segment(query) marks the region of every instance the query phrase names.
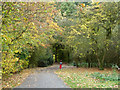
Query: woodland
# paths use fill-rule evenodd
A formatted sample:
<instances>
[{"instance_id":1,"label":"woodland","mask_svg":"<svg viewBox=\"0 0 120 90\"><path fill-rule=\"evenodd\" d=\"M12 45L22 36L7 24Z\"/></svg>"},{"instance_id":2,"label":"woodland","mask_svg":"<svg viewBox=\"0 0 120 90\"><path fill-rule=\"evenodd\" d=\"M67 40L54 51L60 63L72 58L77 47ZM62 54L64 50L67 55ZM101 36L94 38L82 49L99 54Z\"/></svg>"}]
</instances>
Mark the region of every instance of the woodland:
<instances>
[{"instance_id":1,"label":"woodland","mask_svg":"<svg viewBox=\"0 0 120 90\"><path fill-rule=\"evenodd\" d=\"M120 32L119 27L120 29L120 15L119 17L120 10L119 5L120 7L120 2L93 2L95 3L89 2L35 2L2 2L2 16L0 16L2 19L1 40L0 41L2 47L0 48L1 50L0 54L2 55L2 62L1 60L2 72L3 78L8 77L27 68L42 67L46 67L51 65L55 63L59 63L61 59L64 63L78 67L92 68L93 67L97 68L100 70L104 70L104 68L120 68Z\"/></svg>"}]
</instances>

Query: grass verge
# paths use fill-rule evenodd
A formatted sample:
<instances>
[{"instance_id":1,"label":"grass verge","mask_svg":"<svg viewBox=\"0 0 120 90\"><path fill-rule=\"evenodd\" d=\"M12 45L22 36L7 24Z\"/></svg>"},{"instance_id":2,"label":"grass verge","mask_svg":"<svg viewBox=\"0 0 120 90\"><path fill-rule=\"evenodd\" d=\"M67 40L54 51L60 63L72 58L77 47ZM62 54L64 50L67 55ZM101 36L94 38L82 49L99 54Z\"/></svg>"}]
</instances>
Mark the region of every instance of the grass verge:
<instances>
[{"instance_id":1,"label":"grass verge","mask_svg":"<svg viewBox=\"0 0 120 90\"><path fill-rule=\"evenodd\" d=\"M91 74L93 74L95 72L110 74L112 73L111 69L106 69L102 71L99 70L94 68L93 69L85 68L71 68L69 69L65 69L59 70L55 72L63 81L64 79L64 81L69 87L74 88L118 88L118 81L104 81L99 79L93 78L92 79Z\"/></svg>"}]
</instances>

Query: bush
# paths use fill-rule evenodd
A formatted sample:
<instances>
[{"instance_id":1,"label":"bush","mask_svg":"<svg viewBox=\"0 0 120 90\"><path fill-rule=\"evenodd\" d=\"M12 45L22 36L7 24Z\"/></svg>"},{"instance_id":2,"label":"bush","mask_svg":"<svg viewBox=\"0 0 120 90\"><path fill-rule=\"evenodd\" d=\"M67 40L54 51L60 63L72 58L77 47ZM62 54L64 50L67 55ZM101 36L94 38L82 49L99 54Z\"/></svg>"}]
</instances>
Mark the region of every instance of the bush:
<instances>
[{"instance_id":1,"label":"bush","mask_svg":"<svg viewBox=\"0 0 120 90\"><path fill-rule=\"evenodd\" d=\"M39 60L38 63L38 67L44 67L48 66L47 60Z\"/></svg>"},{"instance_id":2,"label":"bush","mask_svg":"<svg viewBox=\"0 0 120 90\"><path fill-rule=\"evenodd\" d=\"M39 47L37 48L35 48L34 52L33 52L29 61L30 63L29 62L29 67L45 67L49 65L52 65L53 63L53 59L52 54L49 48Z\"/></svg>"},{"instance_id":3,"label":"bush","mask_svg":"<svg viewBox=\"0 0 120 90\"><path fill-rule=\"evenodd\" d=\"M53 63L53 57L50 53L50 55L48 59L48 65L52 65Z\"/></svg>"},{"instance_id":4,"label":"bush","mask_svg":"<svg viewBox=\"0 0 120 90\"><path fill-rule=\"evenodd\" d=\"M102 74L98 72L94 72L96 73L91 74L91 77L102 80L109 81L118 81L118 74L115 72L114 72L111 74Z\"/></svg>"},{"instance_id":5,"label":"bush","mask_svg":"<svg viewBox=\"0 0 120 90\"><path fill-rule=\"evenodd\" d=\"M3 69L2 73L4 77L10 76L14 73L20 72L22 70L28 67L28 61L24 60L19 60L21 59L15 58L14 57L9 59L3 60L2 61L2 69Z\"/></svg>"},{"instance_id":6,"label":"bush","mask_svg":"<svg viewBox=\"0 0 120 90\"><path fill-rule=\"evenodd\" d=\"M112 69L118 69L119 67L117 65L113 64L112 67Z\"/></svg>"},{"instance_id":7,"label":"bush","mask_svg":"<svg viewBox=\"0 0 120 90\"><path fill-rule=\"evenodd\" d=\"M78 62L78 67L83 67L87 68L89 66L88 63L84 62ZM104 63L104 67L109 67L110 69L110 67L114 68L118 68L118 66L111 63L106 64L108 63ZM93 62L95 63L90 63L90 67L98 67L98 63L97 63ZM76 66L76 63L74 62L68 64L71 64L69 65Z\"/></svg>"},{"instance_id":8,"label":"bush","mask_svg":"<svg viewBox=\"0 0 120 90\"><path fill-rule=\"evenodd\" d=\"M83 63L78 63L78 67L88 67L88 63L82 62ZM72 64L75 66L76 66L76 63Z\"/></svg>"}]
</instances>

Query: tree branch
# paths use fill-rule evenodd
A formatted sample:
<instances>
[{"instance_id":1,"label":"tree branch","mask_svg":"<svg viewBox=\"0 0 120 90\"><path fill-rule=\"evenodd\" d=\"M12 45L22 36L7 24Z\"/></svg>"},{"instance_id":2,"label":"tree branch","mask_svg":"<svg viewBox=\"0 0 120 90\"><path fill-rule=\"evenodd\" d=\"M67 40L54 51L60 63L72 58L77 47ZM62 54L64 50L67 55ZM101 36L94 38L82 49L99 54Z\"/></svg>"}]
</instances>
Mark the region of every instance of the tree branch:
<instances>
[{"instance_id":1,"label":"tree branch","mask_svg":"<svg viewBox=\"0 0 120 90\"><path fill-rule=\"evenodd\" d=\"M14 40L20 39L18 38L22 36L22 34L27 30L23 30L21 34L17 37L11 40L11 42L16 41Z\"/></svg>"}]
</instances>

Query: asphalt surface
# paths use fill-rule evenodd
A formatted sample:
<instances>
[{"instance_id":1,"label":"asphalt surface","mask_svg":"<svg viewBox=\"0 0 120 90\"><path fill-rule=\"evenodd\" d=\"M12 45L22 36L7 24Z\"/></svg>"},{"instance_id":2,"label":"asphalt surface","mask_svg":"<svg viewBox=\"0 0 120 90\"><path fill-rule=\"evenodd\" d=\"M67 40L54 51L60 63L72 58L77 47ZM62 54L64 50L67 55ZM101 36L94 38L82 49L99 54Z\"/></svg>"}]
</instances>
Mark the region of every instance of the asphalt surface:
<instances>
[{"instance_id":1,"label":"asphalt surface","mask_svg":"<svg viewBox=\"0 0 120 90\"><path fill-rule=\"evenodd\" d=\"M59 66L58 65L54 65L54 66L39 70L36 70L34 74L29 75L21 85L15 88L15 90L18 88L69 88L69 86L65 85L63 81L54 73L54 71L59 69ZM68 68L68 67L63 65L63 68Z\"/></svg>"}]
</instances>

